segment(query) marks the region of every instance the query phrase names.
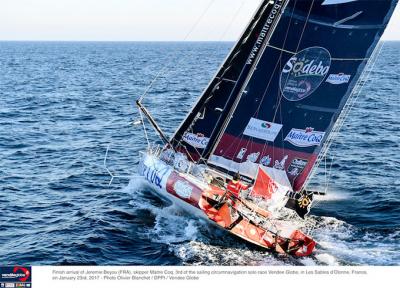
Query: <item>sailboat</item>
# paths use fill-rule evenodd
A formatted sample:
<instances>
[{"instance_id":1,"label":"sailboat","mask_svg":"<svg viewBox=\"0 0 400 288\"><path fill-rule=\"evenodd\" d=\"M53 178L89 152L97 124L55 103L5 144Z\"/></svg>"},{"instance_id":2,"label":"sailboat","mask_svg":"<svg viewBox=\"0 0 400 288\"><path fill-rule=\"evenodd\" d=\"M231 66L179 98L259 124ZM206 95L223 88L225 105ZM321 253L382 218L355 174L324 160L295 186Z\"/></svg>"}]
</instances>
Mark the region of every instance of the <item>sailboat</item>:
<instances>
[{"instance_id":1,"label":"sailboat","mask_svg":"<svg viewBox=\"0 0 400 288\"><path fill-rule=\"evenodd\" d=\"M141 154L139 172L157 193L187 210L193 217L205 220L251 243L270 250L299 257L312 255L317 242L299 226L310 211L316 193L306 189L311 173L326 152L346 114L350 101L365 78L363 72L376 53L379 40L384 31L397 4L397 0L263 0L247 27L205 90L171 138L166 136L143 104L141 99L137 100L139 111L157 131L164 143L160 148L150 147ZM226 188L236 174L245 188L235 196Z\"/></svg>"}]
</instances>

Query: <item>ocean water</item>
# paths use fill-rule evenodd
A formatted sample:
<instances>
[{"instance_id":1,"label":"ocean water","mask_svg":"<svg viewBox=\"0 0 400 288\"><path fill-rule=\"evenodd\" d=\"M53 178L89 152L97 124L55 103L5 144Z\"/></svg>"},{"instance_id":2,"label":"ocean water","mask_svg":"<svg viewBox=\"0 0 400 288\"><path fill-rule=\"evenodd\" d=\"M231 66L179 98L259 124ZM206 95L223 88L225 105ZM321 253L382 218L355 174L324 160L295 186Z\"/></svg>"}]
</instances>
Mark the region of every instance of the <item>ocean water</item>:
<instances>
[{"instance_id":1,"label":"ocean water","mask_svg":"<svg viewBox=\"0 0 400 288\"><path fill-rule=\"evenodd\" d=\"M233 43L118 43L0 42L0 264L63 265L334 265L400 265L400 149L399 142L400 120L400 42L386 42L368 81L330 152L329 157L312 182L312 188L328 189L328 195L317 202L309 219L315 223L314 237L320 245L313 256L301 259L276 255L250 246L238 239L194 219L178 208L154 195L136 173L140 150L147 148L142 129L130 125L138 116L133 101L141 95L157 73L165 68L168 72L162 75L144 101L167 134L172 134L225 57ZM109 187L110 178L103 164L107 146L109 150L106 165L117 177ZM150 141L157 141L155 134L150 132Z\"/></svg>"}]
</instances>

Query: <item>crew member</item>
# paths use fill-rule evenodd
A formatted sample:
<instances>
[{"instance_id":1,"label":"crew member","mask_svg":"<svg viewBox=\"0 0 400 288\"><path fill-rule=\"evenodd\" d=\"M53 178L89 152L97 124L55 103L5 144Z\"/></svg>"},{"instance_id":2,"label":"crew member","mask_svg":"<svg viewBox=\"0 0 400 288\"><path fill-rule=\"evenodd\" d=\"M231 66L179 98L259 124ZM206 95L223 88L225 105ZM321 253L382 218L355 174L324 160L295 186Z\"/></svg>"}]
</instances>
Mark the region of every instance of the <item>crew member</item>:
<instances>
[{"instance_id":1,"label":"crew member","mask_svg":"<svg viewBox=\"0 0 400 288\"><path fill-rule=\"evenodd\" d=\"M233 178L228 184L227 188L228 196L230 196L229 193L234 196L234 197L239 198L239 194L241 190L246 190L250 187L240 182L240 174L238 173L236 173Z\"/></svg>"}]
</instances>

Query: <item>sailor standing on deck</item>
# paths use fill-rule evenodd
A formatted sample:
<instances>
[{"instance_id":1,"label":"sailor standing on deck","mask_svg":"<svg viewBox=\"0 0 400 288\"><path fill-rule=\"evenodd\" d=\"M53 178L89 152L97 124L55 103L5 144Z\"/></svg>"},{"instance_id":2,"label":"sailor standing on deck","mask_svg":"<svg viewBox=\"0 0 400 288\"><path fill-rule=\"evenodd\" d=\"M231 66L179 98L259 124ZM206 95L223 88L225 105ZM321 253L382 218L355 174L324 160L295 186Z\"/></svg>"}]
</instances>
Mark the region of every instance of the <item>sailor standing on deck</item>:
<instances>
[{"instance_id":1,"label":"sailor standing on deck","mask_svg":"<svg viewBox=\"0 0 400 288\"><path fill-rule=\"evenodd\" d=\"M242 219L241 215L237 213L236 206L236 200L239 199L241 190L247 190L249 187L240 182L240 174L236 173L233 178L228 184L226 190L226 197L231 217L232 217L233 221L232 223L236 223L236 224Z\"/></svg>"},{"instance_id":2,"label":"sailor standing on deck","mask_svg":"<svg viewBox=\"0 0 400 288\"><path fill-rule=\"evenodd\" d=\"M240 181L240 174L238 173L236 173L233 178L228 184L227 189L227 195L228 197L232 195L235 197L233 198L239 198L240 191L242 190L246 190L250 187L245 185Z\"/></svg>"}]
</instances>

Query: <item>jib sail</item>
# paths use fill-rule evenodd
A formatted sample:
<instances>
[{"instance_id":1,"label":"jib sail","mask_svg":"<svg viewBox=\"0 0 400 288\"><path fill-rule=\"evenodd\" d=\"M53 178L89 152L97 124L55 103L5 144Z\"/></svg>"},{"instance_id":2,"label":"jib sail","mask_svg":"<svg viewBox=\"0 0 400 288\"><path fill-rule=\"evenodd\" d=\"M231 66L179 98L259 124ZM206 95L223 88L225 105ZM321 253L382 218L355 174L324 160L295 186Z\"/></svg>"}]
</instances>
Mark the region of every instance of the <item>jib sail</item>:
<instances>
[{"instance_id":1,"label":"jib sail","mask_svg":"<svg viewBox=\"0 0 400 288\"><path fill-rule=\"evenodd\" d=\"M210 138L219 131L226 118L226 114L230 111L235 100L255 63L255 59L260 55L262 46L270 36L276 23L281 11L283 11L284 5L289 0L273 1L266 0L262 2L248 26L212 81L177 131L171 141L172 144L176 150L186 153L194 161L205 160L209 147Z\"/></svg>"},{"instance_id":2,"label":"jib sail","mask_svg":"<svg viewBox=\"0 0 400 288\"><path fill-rule=\"evenodd\" d=\"M286 171L293 188L297 191L301 189L338 117L357 83L385 28L398 0L372 0L368 1L354 0L311 0L307 1L291 0L286 6L284 1L275 0L275 4L284 7L284 13L279 22L261 50L259 55L242 86L232 98L221 97L222 102L231 100L230 104L222 113L225 121L221 124L217 121L210 122L206 125L216 125L217 130L207 135L207 143L202 147L210 165L229 171L238 171L242 174L254 178L260 165ZM194 133L208 131L204 122L195 127ZM211 121L206 115L203 121ZM217 106L222 107L219 101Z\"/></svg>"}]
</instances>

